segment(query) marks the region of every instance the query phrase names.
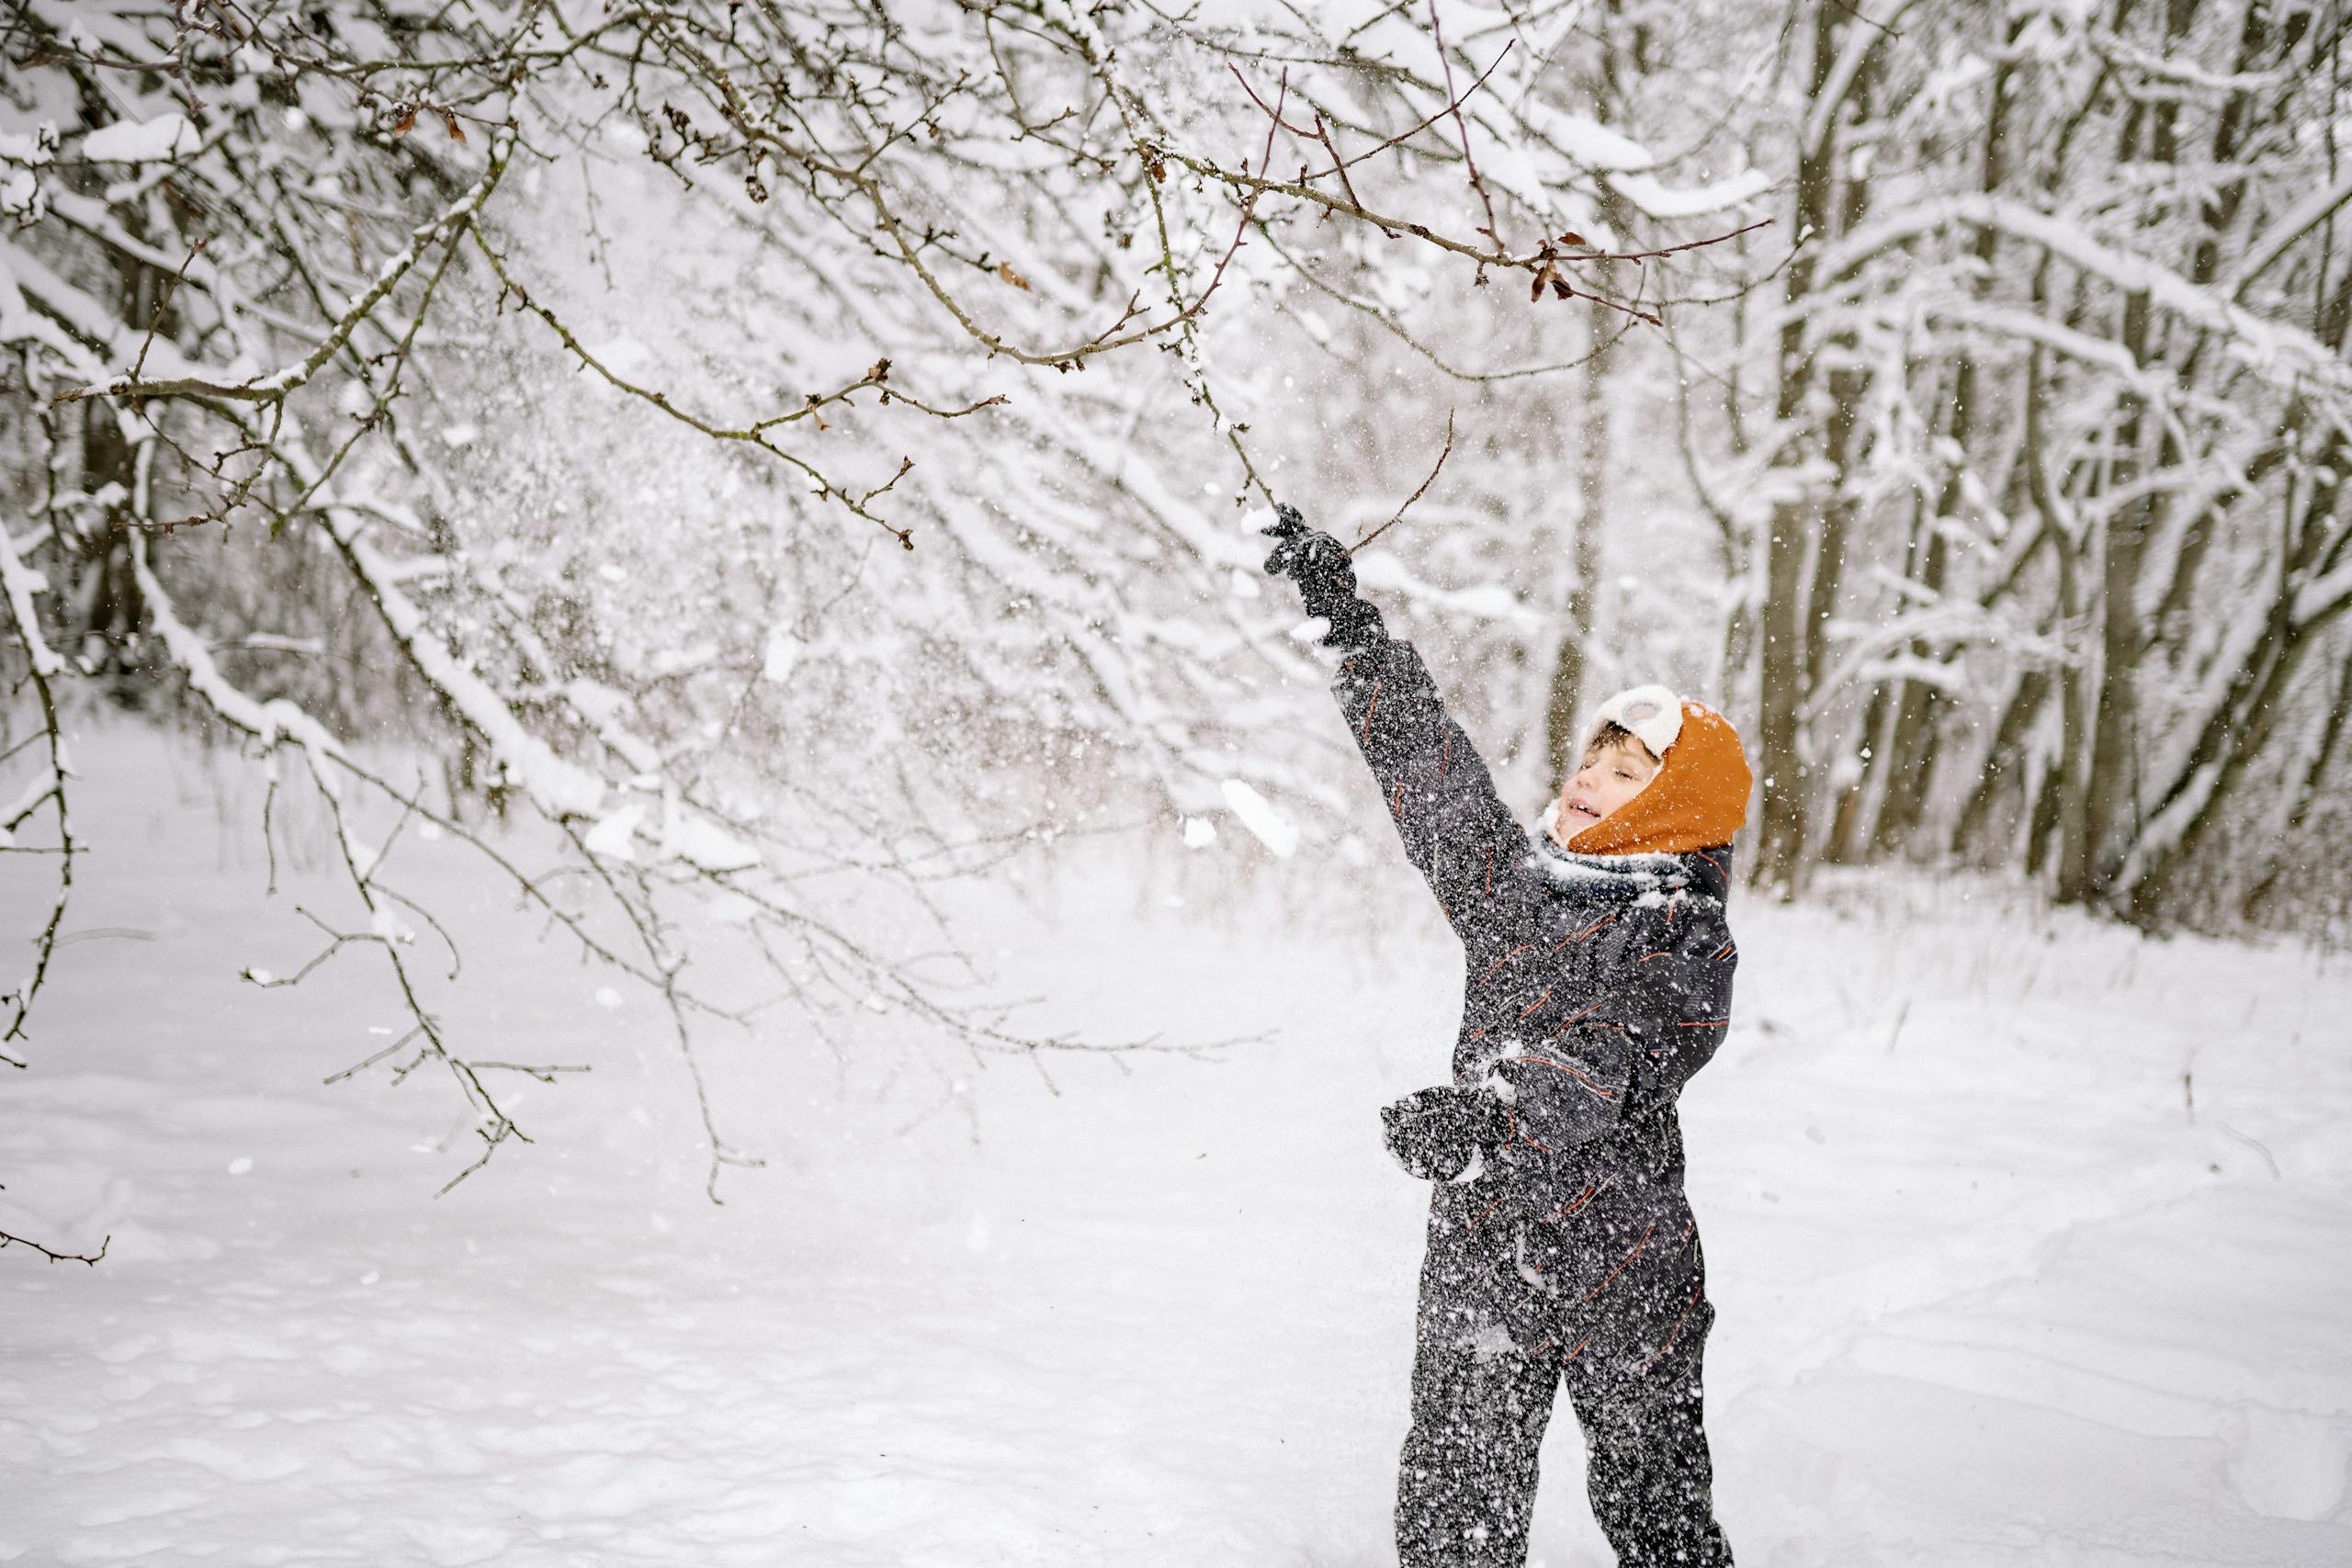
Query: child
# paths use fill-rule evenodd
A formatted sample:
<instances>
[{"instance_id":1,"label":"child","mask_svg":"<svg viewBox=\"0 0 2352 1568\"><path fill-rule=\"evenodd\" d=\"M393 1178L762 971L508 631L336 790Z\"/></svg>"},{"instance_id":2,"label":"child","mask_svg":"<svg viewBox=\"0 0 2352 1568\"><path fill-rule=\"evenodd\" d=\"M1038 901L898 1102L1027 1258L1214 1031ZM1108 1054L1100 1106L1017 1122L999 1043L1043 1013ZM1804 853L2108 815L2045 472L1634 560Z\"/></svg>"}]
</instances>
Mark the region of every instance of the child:
<instances>
[{"instance_id":1,"label":"child","mask_svg":"<svg viewBox=\"0 0 2352 1568\"><path fill-rule=\"evenodd\" d=\"M1588 1440L1589 1500L1622 1564L1711 1568L1732 1561L1712 1511L1710 1459L1701 1418L1701 1350L1712 1320L1695 1223L1686 1199L1675 1095L1724 1038L1736 953L1724 922L1730 839L1744 825L1751 776L1735 730L1719 714L1653 685L1606 703L1582 762L1549 811L1540 843L1517 825L1410 645L1388 637L1376 610L1358 598L1345 549L1280 506L1268 572L1292 577L1344 658L1332 687L1412 861L1428 881L1465 950L1464 1003L1449 1085L1415 1093L1385 1111L1389 1148L1411 1174L1435 1183L1419 1294L1411 1428L1402 1455L1396 1527L1405 1568L1513 1568L1523 1562L1542 1436L1563 1380Z\"/></svg>"}]
</instances>

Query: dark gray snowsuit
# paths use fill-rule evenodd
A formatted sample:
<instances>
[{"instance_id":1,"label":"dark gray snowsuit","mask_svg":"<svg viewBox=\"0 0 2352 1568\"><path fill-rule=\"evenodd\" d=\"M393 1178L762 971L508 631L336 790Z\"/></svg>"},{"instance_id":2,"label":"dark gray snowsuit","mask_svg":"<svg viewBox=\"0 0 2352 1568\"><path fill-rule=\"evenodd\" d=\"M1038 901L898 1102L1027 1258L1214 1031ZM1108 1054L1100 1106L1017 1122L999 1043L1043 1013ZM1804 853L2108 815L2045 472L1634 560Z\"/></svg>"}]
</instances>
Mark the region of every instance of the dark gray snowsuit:
<instances>
[{"instance_id":1,"label":"dark gray snowsuit","mask_svg":"<svg viewBox=\"0 0 2352 1568\"><path fill-rule=\"evenodd\" d=\"M1342 663L1332 687L1412 862L1428 881L1464 948L1464 1005L1452 1065L1455 1084L1488 1087L1510 1104L1512 1137L1433 1194L1420 1289L1410 1432L1403 1451L1396 1515L1397 1547L1406 1568L1513 1568L1524 1561L1540 1441L1563 1381L1587 1436L1591 1506L1623 1564L1728 1565L1731 1553L1713 1517L1710 1461L1701 1418L1700 1353L1712 1320L1695 1220L1686 1200L1676 1096L1724 1038L1736 954L1724 917L1729 848L1683 854L1573 856L1521 829L1410 646L1378 633Z\"/></svg>"}]
</instances>

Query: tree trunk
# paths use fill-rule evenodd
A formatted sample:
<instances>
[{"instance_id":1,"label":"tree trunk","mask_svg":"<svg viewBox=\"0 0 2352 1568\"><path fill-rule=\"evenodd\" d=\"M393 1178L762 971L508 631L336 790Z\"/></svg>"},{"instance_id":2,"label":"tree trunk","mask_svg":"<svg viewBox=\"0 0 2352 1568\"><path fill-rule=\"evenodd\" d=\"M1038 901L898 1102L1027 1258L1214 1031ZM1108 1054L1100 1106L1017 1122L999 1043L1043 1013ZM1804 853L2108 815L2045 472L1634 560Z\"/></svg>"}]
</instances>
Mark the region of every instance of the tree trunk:
<instances>
[{"instance_id":1,"label":"tree trunk","mask_svg":"<svg viewBox=\"0 0 2352 1568\"><path fill-rule=\"evenodd\" d=\"M2006 856L1994 852L1996 842L2015 845L2016 836L2013 829L2006 840L1996 840L1993 834L1993 812L2000 800L2008 796L2013 782L2019 786L2028 782L2026 741L2047 703L2053 682L2050 670L2037 667L2025 671L2002 710L1985 761L1961 810L1951 841L1953 852L1984 865L1998 864ZM2022 786L2014 796L2021 810L2030 810L2034 803Z\"/></svg>"},{"instance_id":2,"label":"tree trunk","mask_svg":"<svg viewBox=\"0 0 2352 1568\"><path fill-rule=\"evenodd\" d=\"M1761 807L1755 881L1792 893L1801 880L1808 836L1809 774L1800 749L1801 716L1806 701L1806 627L1803 623L1803 580L1815 534L1816 507L1805 494L1787 494L1774 503L1766 525L1764 600L1758 620L1761 645L1758 737ZM1807 100L1823 121L1819 138L1799 147L1792 232L1826 233L1833 186L1838 105L1823 101L1837 60L1840 14L1829 0L1815 0ZM1813 367L1804 307L1815 275L1816 246L1799 251L1786 273L1786 310L1779 334L1776 418L1783 428L1798 421L1812 390Z\"/></svg>"},{"instance_id":3,"label":"tree trunk","mask_svg":"<svg viewBox=\"0 0 2352 1568\"><path fill-rule=\"evenodd\" d=\"M1579 731L1589 660L1588 648L1594 632L1595 591L1600 570L1600 544L1605 519L1611 432L1606 381L1616 338L1613 322L1604 321L1599 305L1589 309L1590 347L1579 378L1579 448L1576 489L1580 508L1575 525L1570 585L1565 606L1565 619L1546 696L1545 746L1554 781L1565 779L1580 761L1583 738Z\"/></svg>"}]
</instances>

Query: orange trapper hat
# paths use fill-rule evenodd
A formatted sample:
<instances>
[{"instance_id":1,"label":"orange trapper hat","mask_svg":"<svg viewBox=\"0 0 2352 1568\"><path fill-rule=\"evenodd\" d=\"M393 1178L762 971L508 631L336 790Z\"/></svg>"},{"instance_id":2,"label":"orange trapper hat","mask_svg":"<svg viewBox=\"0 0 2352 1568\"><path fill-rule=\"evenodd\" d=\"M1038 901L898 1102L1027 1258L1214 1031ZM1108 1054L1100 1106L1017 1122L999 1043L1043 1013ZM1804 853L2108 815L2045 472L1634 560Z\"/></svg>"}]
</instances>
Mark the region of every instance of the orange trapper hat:
<instances>
[{"instance_id":1,"label":"orange trapper hat","mask_svg":"<svg viewBox=\"0 0 2352 1568\"><path fill-rule=\"evenodd\" d=\"M1649 852L1684 852L1727 844L1746 822L1753 776L1736 729L1724 716L1702 704L1679 698L1664 687L1636 687L1604 703L1592 728L1614 721L1641 738L1662 761L1657 772L1632 799L1608 817L1572 834L1566 846L1574 852L1602 855Z\"/></svg>"}]
</instances>

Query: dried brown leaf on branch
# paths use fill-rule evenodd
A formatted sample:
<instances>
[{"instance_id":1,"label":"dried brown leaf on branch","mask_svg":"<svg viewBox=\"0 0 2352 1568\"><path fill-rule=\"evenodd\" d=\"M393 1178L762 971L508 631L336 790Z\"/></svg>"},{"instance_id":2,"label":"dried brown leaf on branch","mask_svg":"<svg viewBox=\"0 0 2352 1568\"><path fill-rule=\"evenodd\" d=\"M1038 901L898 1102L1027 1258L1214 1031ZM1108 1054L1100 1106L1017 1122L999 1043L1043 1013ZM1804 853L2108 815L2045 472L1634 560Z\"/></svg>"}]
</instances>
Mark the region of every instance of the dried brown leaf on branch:
<instances>
[{"instance_id":1,"label":"dried brown leaf on branch","mask_svg":"<svg viewBox=\"0 0 2352 1568\"><path fill-rule=\"evenodd\" d=\"M1024 291L1030 291L1033 286L1013 269L1008 262L1001 262L996 271L1002 280Z\"/></svg>"}]
</instances>

